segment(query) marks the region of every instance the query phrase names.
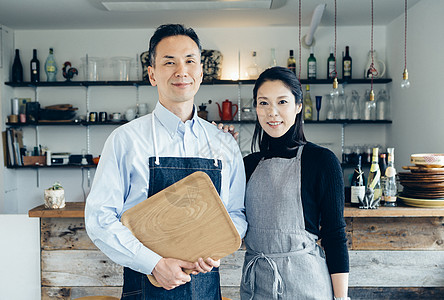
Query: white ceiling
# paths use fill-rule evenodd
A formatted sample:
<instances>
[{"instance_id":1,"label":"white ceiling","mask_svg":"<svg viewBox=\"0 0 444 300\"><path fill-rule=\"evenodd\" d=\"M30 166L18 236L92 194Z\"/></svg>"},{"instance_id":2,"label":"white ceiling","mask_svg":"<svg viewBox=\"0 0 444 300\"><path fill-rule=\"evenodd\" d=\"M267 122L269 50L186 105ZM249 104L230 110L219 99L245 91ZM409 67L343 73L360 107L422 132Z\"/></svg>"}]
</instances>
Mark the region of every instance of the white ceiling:
<instances>
[{"instance_id":1,"label":"white ceiling","mask_svg":"<svg viewBox=\"0 0 444 300\"><path fill-rule=\"evenodd\" d=\"M181 23L193 27L227 27L298 26L298 8L299 0L287 0L285 5L276 9L261 9L212 11L202 10L197 11L191 10L148 11L142 12L111 12L104 7L101 0L0 0L0 24L17 30L28 29L70 29L155 28L160 24L169 23ZM337 18L338 26L357 26L370 24L370 6L371 0L337 0L338 17ZM387 25L403 13L404 9L404 0L374 0L374 25ZM334 22L334 0L302 0L302 26L309 26L314 8L319 4L326 3L327 7L322 18L321 26L331 26ZM408 0L409 8L422 0ZM136 2L145 0L118 0ZM117 0L106 0L109 2ZM162 0L166 2L173 0ZM183 2L185 0L174 0Z\"/></svg>"}]
</instances>

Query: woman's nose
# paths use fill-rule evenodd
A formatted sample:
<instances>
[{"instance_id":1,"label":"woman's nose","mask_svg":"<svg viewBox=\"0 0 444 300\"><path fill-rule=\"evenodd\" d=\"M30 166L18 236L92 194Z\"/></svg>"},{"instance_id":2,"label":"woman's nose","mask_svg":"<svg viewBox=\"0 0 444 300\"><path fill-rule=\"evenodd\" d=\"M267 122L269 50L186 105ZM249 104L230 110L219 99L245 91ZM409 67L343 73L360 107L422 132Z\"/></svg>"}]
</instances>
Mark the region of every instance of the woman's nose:
<instances>
[{"instance_id":1,"label":"woman's nose","mask_svg":"<svg viewBox=\"0 0 444 300\"><path fill-rule=\"evenodd\" d=\"M272 106L271 106L268 111L268 115L271 116L276 116L278 115L278 111L276 107Z\"/></svg>"}]
</instances>

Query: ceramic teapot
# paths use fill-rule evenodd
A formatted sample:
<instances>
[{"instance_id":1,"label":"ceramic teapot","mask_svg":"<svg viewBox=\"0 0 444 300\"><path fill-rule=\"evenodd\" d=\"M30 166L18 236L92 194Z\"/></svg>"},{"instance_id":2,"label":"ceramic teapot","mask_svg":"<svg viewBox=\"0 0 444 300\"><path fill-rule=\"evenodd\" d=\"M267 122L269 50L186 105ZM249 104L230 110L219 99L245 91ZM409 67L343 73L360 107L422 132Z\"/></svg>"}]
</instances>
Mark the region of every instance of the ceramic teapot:
<instances>
[{"instance_id":1,"label":"ceramic teapot","mask_svg":"<svg viewBox=\"0 0 444 300\"><path fill-rule=\"evenodd\" d=\"M364 70L364 78L371 79L372 77L372 73L374 79L378 78L382 78L384 75L386 70L386 66L384 62L381 60L377 58L376 50L373 50L373 56L374 68L372 71L370 68L372 61L372 51L369 51L366 66Z\"/></svg>"},{"instance_id":2,"label":"ceramic teapot","mask_svg":"<svg viewBox=\"0 0 444 300\"><path fill-rule=\"evenodd\" d=\"M222 102L222 110L221 108L219 104L219 103L216 102L218 106L219 111L219 115L222 121L231 121L238 111L238 105L233 103L227 99L226 100ZM232 110L233 106L237 108L234 113L233 115Z\"/></svg>"}]
</instances>

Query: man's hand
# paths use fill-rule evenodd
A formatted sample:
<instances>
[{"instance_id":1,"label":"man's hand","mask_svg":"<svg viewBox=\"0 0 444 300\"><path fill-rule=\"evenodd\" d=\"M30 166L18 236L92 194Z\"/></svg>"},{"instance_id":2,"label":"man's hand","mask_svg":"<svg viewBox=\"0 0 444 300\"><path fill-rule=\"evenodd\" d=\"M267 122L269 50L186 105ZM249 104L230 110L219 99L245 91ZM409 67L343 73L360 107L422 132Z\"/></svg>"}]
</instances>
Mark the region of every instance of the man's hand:
<instances>
[{"instance_id":1,"label":"man's hand","mask_svg":"<svg viewBox=\"0 0 444 300\"><path fill-rule=\"evenodd\" d=\"M207 258L205 262L202 258L199 258L197 262L194 263L194 269L196 270L191 273L194 275L195 275L199 273L206 273L211 271L213 267L219 267L220 265L220 260L218 260L216 261L210 258Z\"/></svg>"},{"instance_id":2,"label":"man's hand","mask_svg":"<svg viewBox=\"0 0 444 300\"><path fill-rule=\"evenodd\" d=\"M212 124L218 127L219 130L223 130L224 132L228 132L235 138L236 142L239 134L239 132L235 132L235 128L234 125L225 125L222 123L216 124L213 120Z\"/></svg>"},{"instance_id":3,"label":"man's hand","mask_svg":"<svg viewBox=\"0 0 444 300\"><path fill-rule=\"evenodd\" d=\"M183 269L195 270L195 263L180 260L171 258L162 258L157 264L153 270L152 273L158 282L164 289L169 290L173 289L190 281L191 279L190 275L186 274Z\"/></svg>"}]
</instances>

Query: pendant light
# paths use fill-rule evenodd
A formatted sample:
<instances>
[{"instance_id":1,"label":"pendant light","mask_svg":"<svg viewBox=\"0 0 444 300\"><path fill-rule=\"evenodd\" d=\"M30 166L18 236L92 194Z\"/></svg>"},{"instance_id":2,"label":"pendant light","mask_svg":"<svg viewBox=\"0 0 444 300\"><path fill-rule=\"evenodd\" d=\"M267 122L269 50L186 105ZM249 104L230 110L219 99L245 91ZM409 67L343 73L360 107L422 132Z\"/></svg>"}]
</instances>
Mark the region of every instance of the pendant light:
<instances>
[{"instance_id":1,"label":"pendant light","mask_svg":"<svg viewBox=\"0 0 444 300\"><path fill-rule=\"evenodd\" d=\"M405 19L404 26L405 28L404 32L405 36L404 51L404 68L403 75L401 83L401 88L406 89L410 87L410 83L408 79L407 62L407 5L407 0L405 0L405 4L404 19Z\"/></svg>"},{"instance_id":2,"label":"pendant light","mask_svg":"<svg viewBox=\"0 0 444 300\"><path fill-rule=\"evenodd\" d=\"M330 93L331 97L338 97L339 95L338 86L337 73L338 75L337 68L337 59L336 55L337 43L337 0L334 0L334 37L335 35L334 42L334 55L335 59L334 64L334 72L333 89Z\"/></svg>"},{"instance_id":3,"label":"pendant light","mask_svg":"<svg viewBox=\"0 0 444 300\"><path fill-rule=\"evenodd\" d=\"M370 101L374 101L373 81L374 76L378 75L377 74L377 70L374 68L373 41L373 25L374 13L373 8L374 10L374 5L373 0L371 0L371 64L369 70L369 71L371 74L371 88L369 98Z\"/></svg>"}]
</instances>

